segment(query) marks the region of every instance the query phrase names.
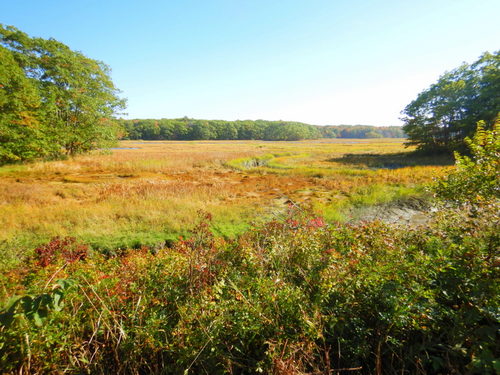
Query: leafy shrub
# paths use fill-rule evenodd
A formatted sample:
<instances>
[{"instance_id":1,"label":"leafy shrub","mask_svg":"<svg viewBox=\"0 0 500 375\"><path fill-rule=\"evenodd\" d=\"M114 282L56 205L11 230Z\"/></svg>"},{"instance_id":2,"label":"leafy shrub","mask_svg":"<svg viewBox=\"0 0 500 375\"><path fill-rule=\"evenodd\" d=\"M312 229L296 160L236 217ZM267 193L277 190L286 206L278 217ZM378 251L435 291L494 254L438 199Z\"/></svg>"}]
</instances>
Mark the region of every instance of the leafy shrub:
<instances>
[{"instance_id":1,"label":"leafy shrub","mask_svg":"<svg viewBox=\"0 0 500 375\"><path fill-rule=\"evenodd\" d=\"M346 368L355 373L467 373L490 374L498 372L499 290L497 203L478 207L480 215L470 215L468 210L449 210L440 214L428 227L401 229L375 222L358 225L328 225L320 218L291 210L287 218L253 228L236 240L229 241L215 237L210 230L210 216L204 213L189 238L180 240L171 248L152 252L145 248L126 251L115 257L105 257L95 251L82 262L68 263L62 271L53 259L65 260L63 255L53 258L47 255L46 267L30 264L24 278L13 278L13 285L5 284L7 290L26 290L15 306L7 303L1 313L3 318L12 312L21 317L16 324L0 322L0 365L5 373L66 371L72 373L240 374L261 373L289 374L310 373L334 373ZM73 287L64 290L64 306L56 301L60 288L45 290L55 274L74 281ZM63 254L66 248L74 246L72 242L65 247L54 244L44 250L42 254ZM38 310L43 316L43 325L28 316Z\"/></svg>"},{"instance_id":2,"label":"leafy shrub","mask_svg":"<svg viewBox=\"0 0 500 375\"><path fill-rule=\"evenodd\" d=\"M465 141L471 152L471 156L461 155L455 151L456 165L456 170L444 178L438 181L435 187L436 194L444 199L461 202L477 203L500 198L500 117L496 122L492 130L486 130L483 122L478 122L477 131L472 139L466 138Z\"/></svg>"},{"instance_id":3,"label":"leafy shrub","mask_svg":"<svg viewBox=\"0 0 500 375\"><path fill-rule=\"evenodd\" d=\"M87 257L89 248L86 244L78 244L76 238L70 237L61 238L59 237L54 237L50 242L35 249L35 253L37 257L37 264L42 267L46 267L55 262L60 258L69 263L84 259Z\"/></svg>"}]
</instances>

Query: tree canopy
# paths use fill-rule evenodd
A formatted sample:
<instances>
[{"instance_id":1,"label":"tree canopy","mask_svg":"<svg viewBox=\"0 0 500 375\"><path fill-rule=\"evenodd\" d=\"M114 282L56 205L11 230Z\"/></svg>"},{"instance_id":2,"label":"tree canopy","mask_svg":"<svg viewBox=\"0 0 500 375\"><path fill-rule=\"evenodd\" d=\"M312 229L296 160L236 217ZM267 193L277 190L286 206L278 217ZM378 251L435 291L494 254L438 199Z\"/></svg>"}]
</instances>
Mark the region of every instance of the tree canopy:
<instances>
[{"instance_id":1,"label":"tree canopy","mask_svg":"<svg viewBox=\"0 0 500 375\"><path fill-rule=\"evenodd\" d=\"M476 128L477 122L483 120L487 129L492 127L500 110L500 51L492 53L485 52L476 62L470 64L464 63L459 67L441 76L438 81L422 92L403 111L405 124L403 128L408 136L408 145L416 145L418 149L430 151L445 151L462 150L465 146L464 138L472 136Z\"/></svg>"},{"instance_id":2,"label":"tree canopy","mask_svg":"<svg viewBox=\"0 0 500 375\"><path fill-rule=\"evenodd\" d=\"M393 126L379 127L364 125L350 126L346 125L330 126L320 126L288 121L244 120L231 121L190 119L186 117L179 119L146 119L124 120L119 121L124 131L124 139L165 140L259 140L282 141L294 141L306 139L331 138L371 138L392 137L401 138L405 136L400 126Z\"/></svg>"},{"instance_id":3,"label":"tree canopy","mask_svg":"<svg viewBox=\"0 0 500 375\"><path fill-rule=\"evenodd\" d=\"M116 127L112 117L125 106L124 100L120 99L117 90L109 76L110 70L104 63L89 58L54 39L33 38L12 26L0 25L0 162L8 162L78 154L101 146L106 142L116 139Z\"/></svg>"}]
</instances>

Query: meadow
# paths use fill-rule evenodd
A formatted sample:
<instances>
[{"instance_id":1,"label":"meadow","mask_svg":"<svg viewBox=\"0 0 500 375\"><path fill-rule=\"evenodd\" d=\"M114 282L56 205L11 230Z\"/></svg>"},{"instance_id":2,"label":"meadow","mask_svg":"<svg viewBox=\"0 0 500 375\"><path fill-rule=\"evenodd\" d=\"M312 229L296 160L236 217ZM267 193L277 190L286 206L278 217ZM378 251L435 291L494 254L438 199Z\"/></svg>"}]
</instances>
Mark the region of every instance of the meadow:
<instances>
[{"instance_id":1,"label":"meadow","mask_svg":"<svg viewBox=\"0 0 500 375\"><path fill-rule=\"evenodd\" d=\"M459 170L450 166L450 158L416 154L403 148L403 140L334 140L290 142L237 141L163 142L123 141L118 147L64 160L0 167L1 284L0 295L0 370L7 374L258 374L297 375L301 374L466 373L493 374L498 367L496 342L498 301L498 200L488 198L495 191L495 144L477 160L489 161ZM418 225L395 221L395 225L369 219L365 212L386 211L415 201L436 204L428 187L436 177L456 173L440 185L445 194L470 196L463 178L478 195L476 204L422 213L429 219Z\"/></svg>"},{"instance_id":2,"label":"meadow","mask_svg":"<svg viewBox=\"0 0 500 375\"><path fill-rule=\"evenodd\" d=\"M230 239L244 231L254 222L263 222L280 216L291 202L324 217L329 222L350 220L349 209L354 206L373 205L424 194L422 186L444 171L449 160L410 156L401 139L355 140L332 140L289 142L236 141L124 141L116 148L66 160L0 167L0 244L5 254L2 263L15 262L19 256L56 236L72 236L100 251L115 252L123 249L147 246L160 248L186 234L194 226L200 210L213 215L212 228L216 234Z\"/></svg>"}]
</instances>

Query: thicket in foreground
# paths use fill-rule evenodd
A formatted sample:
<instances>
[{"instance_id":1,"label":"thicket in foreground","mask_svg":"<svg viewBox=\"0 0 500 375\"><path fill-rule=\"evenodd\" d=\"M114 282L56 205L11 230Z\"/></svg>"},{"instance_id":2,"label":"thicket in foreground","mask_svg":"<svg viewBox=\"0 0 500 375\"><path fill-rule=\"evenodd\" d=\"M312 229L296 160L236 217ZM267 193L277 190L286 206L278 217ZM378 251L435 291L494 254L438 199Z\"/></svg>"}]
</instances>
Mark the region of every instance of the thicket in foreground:
<instances>
[{"instance_id":1,"label":"thicket in foreground","mask_svg":"<svg viewBox=\"0 0 500 375\"><path fill-rule=\"evenodd\" d=\"M463 212L447 213L431 227L408 231L373 223L360 226L325 226L322 220L293 217L285 222L274 222L248 233L234 243L213 238L205 221L193 233L193 237L155 254L146 249L107 259L97 253L86 257L71 256L79 246L70 241L67 249L57 247L52 258L46 255L54 245L48 246L21 269L14 270L5 277L5 289L23 296L13 297L1 314L0 343L0 366L5 373L65 372L70 373L211 373L325 374L340 368L358 369L358 373L371 374L394 373L494 373L499 370L498 356L499 266L496 251L499 243L496 207L485 208L478 218Z\"/></svg>"}]
</instances>

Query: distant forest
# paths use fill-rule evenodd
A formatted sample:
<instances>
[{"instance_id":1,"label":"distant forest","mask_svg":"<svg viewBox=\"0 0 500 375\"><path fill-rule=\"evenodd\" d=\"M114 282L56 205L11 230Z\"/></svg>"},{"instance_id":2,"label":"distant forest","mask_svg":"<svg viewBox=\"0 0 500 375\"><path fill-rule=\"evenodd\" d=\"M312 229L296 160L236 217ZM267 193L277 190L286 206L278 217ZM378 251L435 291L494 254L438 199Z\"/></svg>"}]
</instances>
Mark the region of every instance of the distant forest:
<instances>
[{"instance_id":1,"label":"distant forest","mask_svg":"<svg viewBox=\"0 0 500 375\"><path fill-rule=\"evenodd\" d=\"M378 127L367 125L337 125L319 126L296 122L283 121L249 120L226 121L222 120L204 120L184 118L178 119L154 119L118 120L123 130L122 139L134 140L138 139L149 140L255 140L294 141L308 139L331 138L404 138L405 134L401 127L395 126Z\"/></svg>"}]
</instances>

